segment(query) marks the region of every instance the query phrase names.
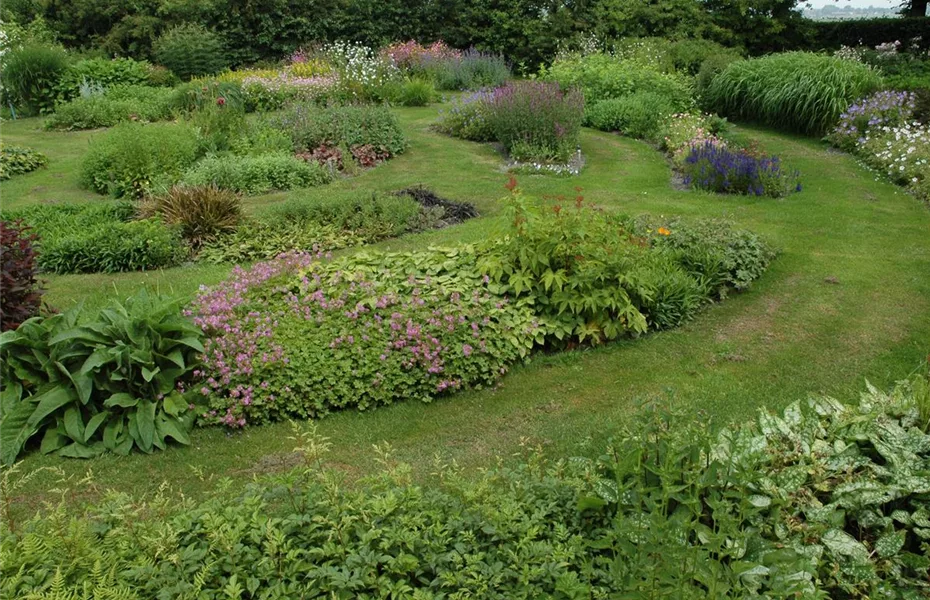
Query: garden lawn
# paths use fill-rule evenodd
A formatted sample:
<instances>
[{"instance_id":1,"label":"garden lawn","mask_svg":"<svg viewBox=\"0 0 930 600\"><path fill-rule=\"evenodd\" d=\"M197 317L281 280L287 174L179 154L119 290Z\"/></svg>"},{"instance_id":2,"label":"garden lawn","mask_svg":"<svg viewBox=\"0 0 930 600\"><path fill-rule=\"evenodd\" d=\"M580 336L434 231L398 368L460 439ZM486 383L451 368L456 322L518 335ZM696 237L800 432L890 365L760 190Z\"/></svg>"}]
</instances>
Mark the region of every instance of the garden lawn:
<instances>
[{"instance_id":1,"label":"garden lawn","mask_svg":"<svg viewBox=\"0 0 930 600\"><path fill-rule=\"evenodd\" d=\"M914 371L930 352L930 212L921 203L818 141L740 127L736 135L755 140L802 172L803 192L781 200L718 196L672 189L669 167L661 154L645 143L584 129L581 143L588 165L578 178L522 176L519 185L532 196L564 194L570 203L579 192L588 200L623 212L730 218L765 237L781 252L768 271L750 290L707 309L692 322L677 329L587 350L535 356L531 363L516 368L494 388L457 393L428 405L413 401L364 413L350 410L323 418L318 429L333 445L328 460L351 480L378 469L373 444L389 442L396 460L411 463L416 477L428 477L437 460L473 469L490 465L498 456L509 460L524 444L540 445L555 456L591 452L646 402L657 401L685 407L697 418L722 422L745 419L762 406L776 410L809 393L825 393L852 401L866 380L884 387ZM13 501L19 515L55 498L61 477L75 483L90 469L97 486L81 485L86 494L68 495L68 500L90 498L108 487L133 493L151 492L167 481L174 493L190 496L209 492L221 478L231 478L235 485L296 464L290 424L281 423L229 433L219 428L194 430L191 447L174 447L154 455L104 456L86 462L30 453L21 464L21 474L52 466L16 489ZM475 202L483 217L452 228L409 236L378 245L385 248L408 249L487 238L503 228L500 199L505 195L502 161L491 147L448 138L429 130L437 112L436 107L397 110L411 145L408 152L355 178L311 190L311 194L327 195L334 187L391 190L421 183L448 198ZM51 201L93 201L95 196L76 187L78 159L92 133L44 133L36 119L4 124L5 143L31 145L50 156L49 168L4 182L1 190L4 209ZM230 268L195 265L148 273L48 277L47 302L60 308L81 301L93 306L147 284L186 300L201 285L219 282ZM285 193L247 199L249 210L287 198Z\"/></svg>"}]
</instances>

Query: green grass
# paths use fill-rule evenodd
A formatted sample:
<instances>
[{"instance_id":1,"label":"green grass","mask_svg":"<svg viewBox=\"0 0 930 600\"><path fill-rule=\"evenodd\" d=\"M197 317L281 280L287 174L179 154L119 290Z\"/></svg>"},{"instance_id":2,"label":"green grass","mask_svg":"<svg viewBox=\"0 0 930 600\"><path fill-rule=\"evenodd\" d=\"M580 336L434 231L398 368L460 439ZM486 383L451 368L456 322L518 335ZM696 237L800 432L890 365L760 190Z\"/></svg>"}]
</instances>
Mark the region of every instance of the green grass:
<instances>
[{"instance_id":1,"label":"green grass","mask_svg":"<svg viewBox=\"0 0 930 600\"><path fill-rule=\"evenodd\" d=\"M389 442L396 459L411 463L418 477L431 473L435 459L473 469L513 455L525 441L561 455L585 452L630 419L643 401L658 400L683 406L698 418L721 422L745 418L761 407L779 408L810 393L827 393L849 401L862 389L864 378L881 387L907 375L925 358L930 343L930 211L892 185L877 181L851 158L831 151L817 141L740 127L737 135L754 139L802 171L803 192L782 200L714 196L672 189L668 165L660 154L644 143L584 129L581 146L589 162L579 178L524 176L519 183L529 194L575 197L577 185L586 199L627 213L728 217L763 235L782 251L766 275L749 290L710 308L685 327L596 349L536 356L530 364L516 368L493 389L464 392L427 405L410 402L365 413L346 411L320 421L320 430L333 444L329 463L353 478L378 469L372 444ZM24 473L44 467L60 467L60 474L44 471L19 489L13 503L22 512L54 498L59 476L76 481L91 469L98 486L79 499L109 487L134 493L152 492L164 481L187 496L210 492L218 479L229 478L240 484L262 474L285 468L295 462L289 424L283 423L232 433L215 428L194 431L192 445L150 455L106 456L84 462L30 454L23 462ZM437 108L398 109L412 148L406 154L357 177L309 191L322 196L337 187L390 190L421 183L450 198L475 202L484 217L453 228L400 238L380 245L400 250L488 237L501 228L500 212L505 180L500 158L489 146L449 139L428 130ZM4 126L4 136L48 153L50 169L2 184L4 207L51 200L92 200L96 197L77 188L74 169L88 133L34 133L37 121L22 121ZM144 283L183 297L223 278L229 267L191 266L149 273L48 277L49 303L62 307L82 300L95 306L114 293L126 294ZM247 199L250 210L285 199L286 193Z\"/></svg>"}]
</instances>

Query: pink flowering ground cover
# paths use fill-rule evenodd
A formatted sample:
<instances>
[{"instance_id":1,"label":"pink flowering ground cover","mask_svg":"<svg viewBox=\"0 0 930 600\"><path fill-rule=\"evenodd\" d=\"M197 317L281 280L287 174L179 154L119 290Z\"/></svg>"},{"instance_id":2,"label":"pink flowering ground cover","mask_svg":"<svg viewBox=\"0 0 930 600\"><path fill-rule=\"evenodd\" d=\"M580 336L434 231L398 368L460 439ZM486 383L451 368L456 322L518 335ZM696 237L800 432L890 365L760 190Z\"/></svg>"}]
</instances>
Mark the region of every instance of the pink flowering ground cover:
<instances>
[{"instance_id":1,"label":"pink flowering ground cover","mask_svg":"<svg viewBox=\"0 0 930 600\"><path fill-rule=\"evenodd\" d=\"M248 269L237 268L225 283L201 293L189 313L206 334L201 393L208 408L201 415L202 421L236 427L288 418L318 417L334 409L353 406L362 410L411 398L426 401L454 390L490 384L507 371L507 367L530 352L542 335L530 309L518 306L488 290L489 281L476 273L474 250L469 247L407 254L360 255L337 261L324 260L319 254L288 254Z\"/></svg>"}]
</instances>

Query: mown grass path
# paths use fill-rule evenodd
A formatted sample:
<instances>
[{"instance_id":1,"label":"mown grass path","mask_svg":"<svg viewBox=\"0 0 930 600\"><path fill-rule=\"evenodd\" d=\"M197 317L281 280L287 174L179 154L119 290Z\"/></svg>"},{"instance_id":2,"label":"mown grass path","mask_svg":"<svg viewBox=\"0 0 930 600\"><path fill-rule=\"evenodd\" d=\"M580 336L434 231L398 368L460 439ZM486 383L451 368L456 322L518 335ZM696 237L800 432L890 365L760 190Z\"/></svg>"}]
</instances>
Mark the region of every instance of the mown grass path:
<instances>
[{"instance_id":1,"label":"mown grass path","mask_svg":"<svg viewBox=\"0 0 930 600\"><path fill-rule=\"evenodd\" d=\"M717 197L672 189L668 164L657 151L643 143L586 129L581 143L589 165L579 178L521 177L520 184L530 195L577 195L576 185L588 201L633 214L728 217L763 235L781 251L778 259L752 289L711 307L680 329L589 350L535 357L530 364L515 368L496 388L459 393L428 405L410 402L363 413L348 411L321 420L318 430L332 442L329 462L353 479L377 469L372 444L388 441L397 460L411 463L417 476L428 476L435 458L470 468L490 466L497 457L511 457L526 440L559 455L586 452L627 422L644 401L659 399L677 405L696 417L721 422L746 417L761 407L777 409L810 393L826 393L845 400L854 399L866 379L881 387L909 374L930 352L930 210L889 183L880 182L848 156L831 151L817 141L741 127L736 135L754 138L802 172L804 192L782 200ZM218 478L233 478L235 487L258 475L281 470L295 462L289 424L283 423L231 434L216 428L194 431L192 445L150 455L108 456L85 462L29 454L21 468L26 472L54 465L76 480L91 468L98 486L136 493L150 492L166 480L178 494L195 495L212 490ZM380 246L405 249L484 238L499 230L504 181L500 159L490 147L450 139L429 130L437 108L398 110L412 146L407 154L336 187L390 190L421 183L444 196L476 202L484 217L450 229L402 238ZM5 208L50 201L93 201L96 197L76 187L77 160L93 133L38 133L36 120L4 124L4 142L34 146L50 155L51 168L4 183L0 189ZM160 272L48 277L48 302L61 308L80 300L95 306L114 293L128 293L145 283L181 296L190 296L201 283L211 284L225 277L229 267L189 266ZM42 473L17 492L16 505L24 511L52 498L57 475ZM250 208L280 200L285 193L248 199ZM312 192L325 196L333 186Z\"/></svg>"}]
</instances>

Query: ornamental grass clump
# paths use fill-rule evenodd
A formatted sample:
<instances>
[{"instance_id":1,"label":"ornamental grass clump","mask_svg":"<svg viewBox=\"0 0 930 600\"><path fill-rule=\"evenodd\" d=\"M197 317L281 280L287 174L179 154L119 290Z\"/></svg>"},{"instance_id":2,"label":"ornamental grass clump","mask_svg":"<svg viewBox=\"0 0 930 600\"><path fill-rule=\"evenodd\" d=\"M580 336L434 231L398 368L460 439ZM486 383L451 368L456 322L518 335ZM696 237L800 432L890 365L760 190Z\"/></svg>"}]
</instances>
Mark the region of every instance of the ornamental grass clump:
<instances>
[{"instance_id":1,"label":"ornamental grass clump","mask_svg":"<svg viewBox=\"0 0 930 600\"><path fill-rule=\"evenodd\" d=\"M579 144L579 135L584 113L584 98L579 91L572 89L564 90L557 83L532 81L512 83L494 90L491 97L488 120L496 140L502 144L512 159L520 161L534 160L553 161L565 161L574 153Z\"/></svg>"},{"instance_id":2,"label":"ornamental grass clump","mask_svg":"<svg viewBox=\"0 0 930 600\"><path fill-rule=\"evenodd\" d=\"M693 146L682 166L685 184L695 188L720 193L741 194L778 198L793 192L802 191L798 171L788 169L777 156L757 156L744 150L727 148L713 141L707 141L702 144Z\"/></svg>"},{"instance_id":3,"label":"ornamental grass clump","mask_svg":"<svg viewBox=\"0 0 930 600\"><path fill-rule=\"evenodd\" d=\"M713 79L705 95L706 104L722 115L755 121L786 130L814 134L823 134L832 126L852 102L880 89L883 80L880 72L866 65L829 56L803 52L787 52L746 60L735 61Z\"/></svg>"}]
</instances>

